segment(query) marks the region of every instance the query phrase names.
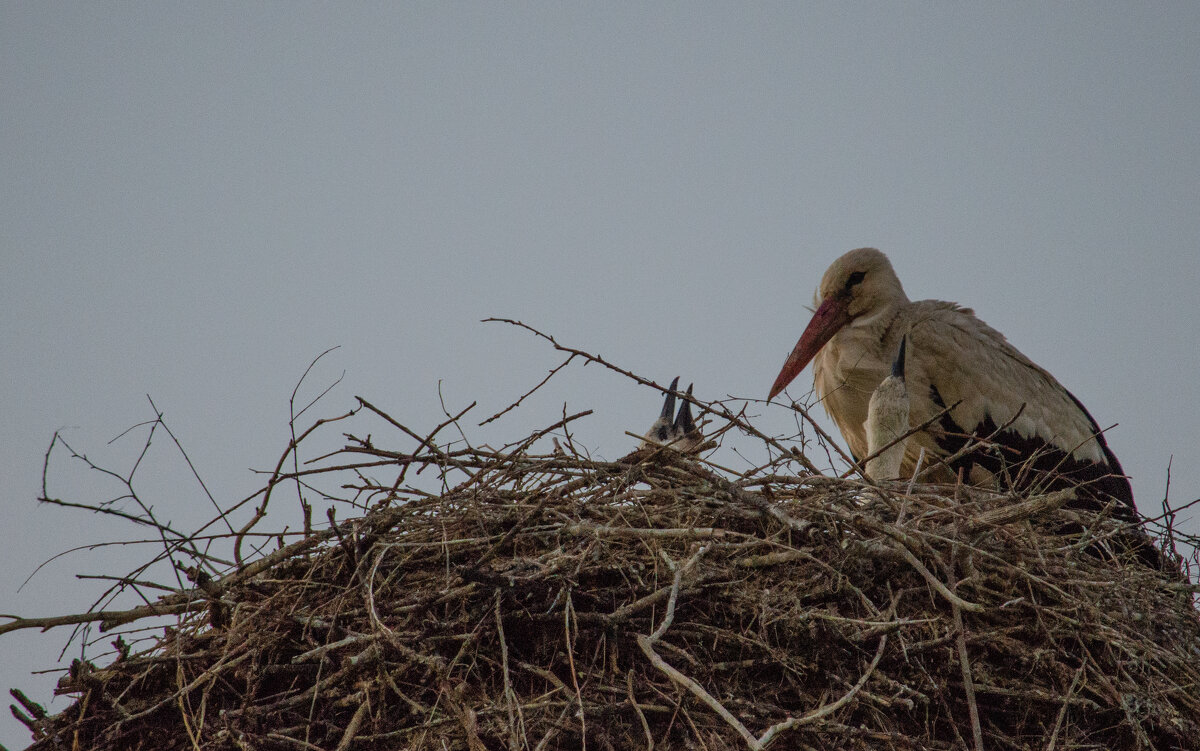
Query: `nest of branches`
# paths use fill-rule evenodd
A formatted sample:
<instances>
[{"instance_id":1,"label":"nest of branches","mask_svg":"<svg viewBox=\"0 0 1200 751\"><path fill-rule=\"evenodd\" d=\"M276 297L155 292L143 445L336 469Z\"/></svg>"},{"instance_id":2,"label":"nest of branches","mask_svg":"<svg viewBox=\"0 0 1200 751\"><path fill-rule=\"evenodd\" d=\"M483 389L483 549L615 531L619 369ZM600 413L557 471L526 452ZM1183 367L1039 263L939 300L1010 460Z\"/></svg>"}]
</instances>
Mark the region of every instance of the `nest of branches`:
<instances>
[{"instance_id":1,"label":"nest of branches","mask_svg":"<svg viewBox=\"0 0 1200 751\"><path fill-rule=\"evenodd\" d=\"M570 419L501 450L438 447L363 402L417 448L394 452L357 438L321 466L273 475L261 503L284 478L335 477L364 511L314 530L217 574L191 568L193 586L132 610L90 615L112 630L168 613L177 619L137 651L122 644L108 665L76 661L57 689L78 699L54 717L24 700L35 749L324 749L331 751L390 749L974 749L1186 748L1200 738L1200 626L1189 583L1127 559L1094 554L1107 537L1129 531L1100 514L1064 509L1070 491L1021 498L960 488L875 484L810 473L798 452L775 453L775 462L741 475L664 448L642 448L617 461L594 461L565 441L538 453L532 447ZM420 472L443 479L436 492L412 487Z\"/></svg>"}]
</instances>

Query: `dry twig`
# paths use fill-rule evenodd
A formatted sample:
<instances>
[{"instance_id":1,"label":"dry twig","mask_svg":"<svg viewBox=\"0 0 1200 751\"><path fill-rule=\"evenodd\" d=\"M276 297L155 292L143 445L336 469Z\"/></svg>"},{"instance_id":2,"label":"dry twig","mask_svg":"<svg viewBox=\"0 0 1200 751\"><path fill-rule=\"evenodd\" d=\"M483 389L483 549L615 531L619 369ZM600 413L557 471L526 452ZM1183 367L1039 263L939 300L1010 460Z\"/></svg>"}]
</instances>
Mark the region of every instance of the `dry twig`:
<instances>
[{"instance_id":1,"label":"dry twig","mask_svg":"<svg viewBox=\"0 0 1200 751\"><path fill-rule=\"evenodd\" d=\"M937 487L913 484L904 497L851 480L791 472L815 466L723 404L695 403L772 459L742 474L665 450L639 450L613 462L590 459L572 439L545 446L587 412L569 415L498 450L438 438L444 429L462 430L460 411L430 431L413 430L363 399L357 409L296 432L261 492L220 512L216 534L183 534L161 524L160 544L168 551L202 551L205 566L185 566L193 580L139 606L44 618L9 618L0 631L102 622L128 638L153 633L133 650L118 642L116 655L75 664L58 687L77 702L59 715L36 714L27 699L17 711L35 735L34 748L212 750L295 748L367 751L401 748L479 749L753 748L951 749L969 745L1001 748L1186 747L1200 736L1200 620L1191 602L1193 586L1132 562L1087 554L1088 544L1120 530L1101 515L1065 508L1067 493L1020 498L961 488L966 504ZM241 551L250 528L268 523L270 491L284 481L354 512L271 552ZM332 426L355 430L343 450L304 461L302 451ZM595 362L649 386L650 381L547 337L568 359ZM153 593L152 567L115 581ZM173 614L171 628L145 619ZM1061 533L1068 520L1083 536Z\"/></svg>"}]
</instances>

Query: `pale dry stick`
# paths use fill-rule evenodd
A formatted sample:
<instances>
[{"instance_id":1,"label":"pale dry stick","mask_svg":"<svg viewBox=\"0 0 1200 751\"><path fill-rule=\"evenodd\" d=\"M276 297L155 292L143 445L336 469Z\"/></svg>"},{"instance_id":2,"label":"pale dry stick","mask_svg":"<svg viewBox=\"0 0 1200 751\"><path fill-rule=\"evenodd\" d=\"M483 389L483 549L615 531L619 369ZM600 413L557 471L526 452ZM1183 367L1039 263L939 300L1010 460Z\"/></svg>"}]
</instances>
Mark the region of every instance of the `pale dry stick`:
<instances>
[{"instance_id":1,"label":"pale dry stick","mask_svg":"<svg viewBox=\"0 0 1200 751\"><path fill-rule=\"evenodd\" d=\"M875 670L882 659L887 641L887 634L883 633L881 637L875 656L865 671L854 685L844 694L835 701L821 706L799 717L788 719L776 724L763 733L757 740L761 748L766 748L777 739L780 734L795 727L813 723L823 719L853 700L862 689Z\"/></svg>"},{"instance_id":2,"label":"pale dry stick","mask_svg":"<svg viewBox=\"0 0 1200 751\"><path fill-rule=\"evenodd\" d=\"M444 468L458 469L465 472L492 465L484 463L484 459L506 458L514 463L519 463L519 457L515 457L476 450L468 452L460 452L438 453L448 458L442 458L384 450L373 447L345 446L324 456L314 458L305 463L311 463L339 454L365 454L369 456L378 457L379 461L357 462L302 470L299 475L304 476L335 473L345 471L357 471L400 464L406 468L413 465L434 465ZM610 463L596 462L594 468L602 468L608 466L617 466ZM417 488L406 487L404 492L421 493ZM426 498L431 499L438 497L428 493L423 493ZM282 475L282 479L291 479L292 473ZM380 486L375 486L375 490L385 490ZM240 502L244 504L255 496ZM458 459L459 455L467 458ZM398 486L390 489L397 490Z\"/></svg>"},{"instance_id":3,"label":"pale dry stick","mask_svg":"<svg viewBox=\"0 0 1200 751\"><path fill-rule=\"evenodd\" d=\"M552 723L533 751L544 751L547 747L551 740L553 740L555 734L559 732L572 706L568 703L565 704L556 721Z\"/></svg>"},{"instance_id":4,"label":"pale dry stick","mask_svg":"<svg viewBox=\"0 0 1200 751\"><path fill-rule=\"evenodd\" d=\"M730 530L709 527L685 528L629 528L602 526L584 522L567 524L560 528L561 533L569 535L594 535L598 537L620 539L721 539L731 534Z\"/></svg>"},{"instance_id":5,"label":"pale dry stick","mask_svg":"<svg viewBox=\"0 0 1200 751\"><path fill-rule=\"evenodd\" d=\"M133 587L136 593L145 600L145 596L136 588L140 586L152 587L178 594L187 593L187 589L152 583L137 579L139 575L164 559L162 553L123 576L77 575L81 579L91 578L112 580L116 583L99 596L92 607L96 607L99 603L107 600L111 602L110 595L117 593L127 586ZM18 592L22 589L44 568L51 563L68 555L81 551L90 551L106 547L149 544L158 544L162 542L161 537L157 539L125 540L91 543L72 547L62 551L39 563L19 587ZM44 502L48 502L70 508L78 508L94 512L98 509L92 505L64 502L54 499L38 499ZM228 535L222 534L213 536L196 536L189 538L181 538L180 542L189 540L193 542L203 539L208 540L222 539ZM231 567L232 562L207 554L203 555L208 561ZM126 517L142 524L145 520L118 512L107 510L115 515ZM0 617L18 618L13 615L0 615Z\"/></svg>"},{"instance_id":6,"label":"pale dry stick","mask_svg":"<svg viewBox=\"0 0 1200 751\"><path fill-rule=\"evenodd\" d=\"M636 637L639 647L650 661L653 666L677 684L686 689L714 711L743 737L752 751L761 751L762 747L757 738L726 708L700 685L665 662L654 650L649 636L640 634Z\"/></svg>"},{"instance_id":7,"label":"pale dry stick","mask_svg":"<svg viewBox=\"0 0 1200 751\"><path fill-rule=\"evenodd\" d=\"M902 542L898 548L907 562L925 578L936 591L955 607L972 612L984 612L984 606L977 603L970 602L962 599L953 592L930 571Z\"/></svg>"},{"instance_id":8,"label":"pale dry stick","mask_svg":"<svg viewBox=\"0 0 1200 751\"><path fill-rule=\"evenodd\" d=\"M653 606L665 599L670 598L672 588L669 584L631 603L626 604L604 617L608 623L621 623L635 614Z\"/></svg>"},{"instance_id":9,"label":"pale dry stick","mask_svg":"<svg viewBox=\"0 0 1200 751\"><path fill-rule=\"evenodd\" d=\"M921 446L919 452L917 460L915 465L913 474L910 480L906 491L906 495L911 495L917 480L921 472L922 466L926 453L925 447Z\"/></svg>"},{"instance_id":10,"label":"pale dry stick","mask_svg":"<svg viewBox=\"0 0 1200 751\"><path fill-rule=\"evenodd\" d=\"M511 450L510 454L501 454L506 459L511 460L512 456L521 454L530 446L539 439L551 432L560 428L564 428L570 423L579 419L593 414L593 410L589 409L566 417L547 427L540 429L521 441L515 442L516 448Z\"/></svg>"},{"instance_id":11,"label":"pale dry stick","mask_svg":"<svg viewBox=\"0 0 1200 751\"><path fill-rule=\"evenodd\" d=\"M558 372L567 366L577 356L571 353L566 360L557 366L551 369L547 376L540 382L527 392L521 396L513 403L499 412L479 423L480 427L496 420L508 412L519 406L523 401L534 393L544 385Z\"/></svg>"},{"instance_id":12,"label":"pale dry stick","mask_svg":"<svg viewBox=\"0 0 1200 751\"><path fill-rule=\"evenodd\" d=\"M101 621L106 623L102 630L143 618L168 615L176 615L206 608L209 604L193 591L193 600L183 602L173 601L168 603L162 602L119 611L96 611L88 613L36 618L26 618L0 613L0 617L12 618L8 623L0 624L0 635L13 631L29 628L37 628L44 631L57 626L71 625Z\"/></svg>"},{"instance_id":13,"label":"pale dry stick","mask_svg":"<svg viewBox=\"0 0 1200 751\"><path fill-rule=\"evenodd\" d=\"M920 479L942 465L949 467L952 463L965 456L993 443L993 438L1014 424L1024 411L1024 403L1011 418L986 437L981 438L969 433L967 443L959 450L947 457L934 457L934 461L922 472L920 477L914 473L914 478Z\"/></svg>"},{"instance_id":14,"label":"pale dry stick","mask_svg":"<svg viewBox=\"0 0 1200 751\"><path fill-rule=\"evenodd\" d=\"M390 544L381 546L379 552L372 564L369 574L366 578L365 587L366 610L371 625L387 639L388 644L407 657L418 662L428 668L442 680L446 679L447 672L445 660L438 655L427 655L409 646L389 627L379 618L375 603L373 586L377 571L385 552L396 545Z\"/></svg>"},{"instance_id":15,"label":"pale dry stick","mask_svg":"<svg viewBox=\"0 0 1200 751\"><path fill-rule=\"evenodd\" d=\"M776 554L768 554L748 557L746 566L752 568L763 567L796 560L804 560L825 571L832 580L840 580L841 584L857 594L863 604L870 613L878 615L881 611L865 594L846 579L841 571L807 551L793 548L788 548ZM886 549L891 552L891 547Z\"/></svg>"},{"instance_id":16,"label":"pale dry stick","mask_svg":"<svg viewBox=\"0 0 1200 751\"><path fill-rule=\"evenodd\" d=\"M308 743L305 739L291 737L282 733L267 733L266 737L284 744L290 744L306 751L326 751L321 747L315 744ZM242 751L252 751L251 746L247 746L245 741L240 739L234 735L230 735L230 740L234 741Z\"/></svg>"},{"instance_id":17,"label":"pale dry stick","mask_svg":"<svg viewBox=\"0 0 1200 751\"><path fill-rule=\"evenodd\" d=\"M189 720L189 712L184 700L184 696L180 694L176 701L183 727L193 750L200 751L200 747L198 734L203 725L203 709L202 709L200 721L196 723L195 730L192 726L195 719ZM176 677L177 685L182 685L183 681L182 665L177 665Z\"/></svg>"},{"instance_id":18,"label":"pale dry stick","mask_svg":"<svg viewBox=\"0 0 1200 751\"><path fill-rule=\"evenodd\" d=\"M911 496L916 482L916 478L920 473L925 455L925 449L922 445L920 448L913 472L910 478L905 492L905 496L901 503L894 525L899 526L904 522L908 507L908 500Z\"/></svg>"},{"instance_id":19,"label":"pale dry stick","mask_svg":"<svg viewBox=\"0 0 1200 751\"><path fill-rule=\"evenodd\" d=\"M708 550L708 546L703 546L683 566L676 566L666 611L662 622L651 635L637 635L638 645L654 667L668 676L672 681L685 688L713 710L742 736L754 751L759 751L762 747L746 727L714 697L696 682L667 663L655 652L653 645L662 637L673 621L675 606L683 575Z\"/></svg>"},{"instance_id":20,"label":"pale dry stick","mask_svg":"<svg viewBox=\"0 0 1200 751\"><path fill-rule=\"evenodd\" d=\"M331 384L327 387L298 412L296 410L296 397L301 386L317 362L338 347L334 346L324 351L312 360L294 387L289 400L289 419L288 426L292 441L296 441L296 421L308 410L340 383L345 375L345 371ZM299 503L304 521L304 533L311 533L311 505L305 501L303 494L304 483L302 483L299 476L295 475L294 479ZM293 473L297 473L299 469L298 452L292 452L292 459Z\"/></svg>"},{"instance_id":21,"label":"pale dry stick","mask_svg":"<svg viewBox=\"0 0 1200 751\"><path fill-rule=\"evenodd\" d=\"M446 491L446 495L460 493L486 476L488 472L506 464L515 464L522 453L535 441L554 430L564 427L571 422L593 414L593 409L584 411L568 416L549 426L535 432L521 441L504 448L508 449L515 445L515 449L508 453L497 452L493 461L478 463L477 470L457 485ZM471 456L477 456L481 453L472 449Z\"/></svg>"},{"instance_id":22,"label":"pale dry stick","mask_svg":"<svg viewBox=\"0 0 1200 751\"><path fill-rule=\"evenodd\" d=\"M542 678L555 687L555 691L559 691L569 694L570 690L560 678L551 671L538 667L526 662L518 660L516 664L523 669L536 675ZM544 696L548 696L555 692L551 691Z\"/></svg>"},{"instance_id":23,"label":"pale dry stick","mask_svg":"<svg viewBox=\"0 0 1200 751\"><path fill-rule=\"evenodd\" d=\"M1160 508L1165 508L1164 512L1154 517L1145 517L1144 523L1149 524L1163 521L1167 518L1176 516L1181 512L1200 504L1200 497L1176 507L1171 507L1165 497Z\"/></svg>"},{"instance_id":24,"label":"pale dry stick","mask_svg":"<svg viewBox=\"0 0 1200 751\"><path fill-rule=\"evenodd\" d=\"M418 442L417 448L412 453L414 457L424 446L430 448L433 453L446 457L445 453L435 445L426 444L432 436L436 435L437 429L429 436L423 437L393 418L385 412L360 396L355 397L361 406L374 413Z\"/></svg>"},{"instance_id":25,"label":"pale dry stick","mask_svg":"<svg viewBox=\"0 0 1200 751\"><path fill-rule=\"evenodd\" d=\"M885 633L897 630L903 627L936 623L938 619L932 618L875 620L854 618L833 615L820 610L810 610L801 617L805 620L817 620L827 622L851 625L867 629L882 629L878 633Z\"/></svg>"},{"instance_id":26,"label":"pale dry stick","mask_svg":"<svg viewBox=\"0 0 1200 751\"><path fill-rule=\"evenodd\" d=\"M244 538L259 521L265 517L271 494L275 486L287 476L280 473L289 455L293 453L302 441L320 426L330 422L340 421L356 414L357 410L352 410L347 413L334 418L320 419L302 433L300 437L292 439L280 458L263 491L263 498L251 520L238 531L235 539L234 552L234 558L239 570L244 565L241 553L241 549ZM243 501L230 509L227 513L231 512L247 501Z\"/></svg>"},{"instance_id":27,"label":"pale dry stick","mask_svg":"<svg viewBox=\"0 0 1200 751\"><path fill-rule=\"evenodd\" d=\"M295 738L278 732L269 732L264 736L269 739L296 746L307 751L325 751L321 747L299 738ZM238 743L240 748L246 751L250 751L250 747L239 741L236 736L231 736L231 739Z\"/></svg>"},{"instance_id":28,"label":"pale dry stick","mask_svg":"<svg viewBox=\"0 0 1200 751\"><path fill-rule=\"evenodd\" d=\"M1097 439L1105 433L1117 426L1116 422L1108 427L1081 440L1064 452L1063 456L1049 470L1039 471L1033 467L1034 460L1043 453L1044 449L1036 452L1022 463L1018 471L1018 479L1026 475L1027 470L1031 475L1034 471L1044 475L1055 475L1063 464L1073 456L1075 451L1091 440ZM1095 480L1080 484L1086 485Z\"/></svg>"},{"instance_id":29,"label":"pale dry stick","mask_svg":"<svg viewBox=\"0 0 1200 751\"><path fill-rule=\"evenodd\" d=\"M446 698L446 702L465 733L468 751L489 751L478 734L478 715L472 708L463 705L455 688L450 683L448 679L442 679L441 684L441 690ZM465 684L460 683L458 687L462 688Z\"/></svg>"},{"instance_id":30,"label":"pale dry stick","mask_svg":"<svg viewBox=\"0 0 1200 751\"><path fill-rule=\"evenodd\" d=\"M750 568L768 568L792 562L811 558L811 554L805 551L794 549L787 549L779 551L743 557L736 560L735 565L739 567Z\"/></svg>"},{"instance_id":31,"label":"pale dry stick","mask_svg":"<svg viewBox=\"0 0 1200 751\"><path fill-rule=\"evenodd\" d=\"M85 693L82 699L79 703L78 713L75 721L76 726L72 734L72 751L77 751L83 747L80 742L81 728L83 720L87 715L87 711L89 707L92 692Z\"/></svg>"},{"instance_id":32,"label":"pale dry stick","mask_svg":"<svg viewBox=\"0 0 1200 751\"><path fill-rule=\"evenodd\" d=\"M957 632L956 642L970 718L975 747L975 751L984 751L983 738L971 669L966 647L965 630L961 609L957 604L952 604L952 609L955 628Z\"/></svg>"},{"instance_id":33,"label":"pale dry stick","mask_svg":"<svg viewBox=\"0 0 1200 751\"><path fill-rule=\"evenodd\" d=\"M148 400L155 411L159 416L159 421L165 431L175 444L190 470L212 505L218 513L218 517L225 523L230 532L234 531L224 512L207 487L181 443L166 423L161 418L161 414L151 398L147 395Z\"/></svg>"},{"instance_id":34,"label":"pale dry stick","mask_svg":"<svg viewBox=\"0 0 1200 751\"><path fill-rule=\"evenodd\" d=\"M574 642L571 637L570 616L574 609L571 595L568 589L565 605L563 621L569 667L576 699L581 730L580 735L582 751L586 751L586 722L583 702L573 655L574 651Z\"/></svg>"},{"instance_id":35,"label":"pale dry stick","mask_svg":"<svg viewBox=\"0 0 1200 751\"><path fill-rule=\"evenodd\" d=\"M141 463L148 453L158 426L166 427L162 414L147 394L148 399L155 414L155 419L150 423L150 429L139 453L127 475L123 476L111 471L98 468L85 457L81 458L92 468L120 479L129 491L127 497L135 502L142 510L151 526L158 532L163 548L163 555L176 569L179 565L174 556L175 551L167 538L165 526L159 523L153 512L152 507L146 505L134 489L133 484L134 478ZM189 545L193 556L203 561L204 556L190 539L184 537L184 541ZM135 428L131 428L110 441L109 445L114 443L121 437ZM175 571L177 583L181 589L184 583ZM107 592L96 604L107 596Z\"/></svg>"},{"instance_id":36,"label":"pale dry stick","mask_svg":"<svg viewBox=\"0 0 1200 751\"><path fill-rule=\"evenodd\" d=\"M1046 749L1046 751L1054 751L1057 744L1057 740L1063 723L1065 719L1066 713L1072 697L1082 677L1086 667L1086 661L1079 667L1070 686L1057 715L1055 725Z\"/></svg>"},{"instance_id":37,"label":"pale dry stick","mask_svg":"<svg viewBox=\"0 0 1200 751\"><path fill-rule=\"evenodd\" d=\"M141 711L122 718L123 723L132 722L146 717L171 704L176 702L178 698L188 694L208 681L216 680L221 671L236 667L251 657L251 652L243 651L235 657L231 657L227 654L216 663L202 672L199 676L185 686L181 687L169 696Z\"/></svg>"},{"instance_id":38,"label":"pale dry stick","mask_svg":"<svg viewBox=\"0 0 1200 751\"><path fill-rule=\"evenodd\" d=\"M309 662L330 652L349 646L357 645L374 641L380 638L380 634L373 633L355 634L337 641L322 645L292 658L290 662L294 664L299 664Z\"/></svg>"},{"instance_id":39,"label":"pale dry stick","mask_svg":"<svg viewBox=\"0 0 1200 751\"><path fill-rule=\"evenodd\" d=\"M668 564L674 568L674 575L664 617L657 629L650 635L651 643L657 642L668 629L672 623L682 578L710 548L706 545L699 548L695 554L682 566L675 566L664 551L660 551Z\"/></svg>"},{"instance_id":40,"label":"pale dry stick","mask_svg":"<svg viewBox=\"0 0 1200 751\"><path fill-rule=\"evenodd\" d=\"M364 692L364 697L362 702L357 709L345 729L335 751L347 751L350 747L359 731L369 711L369 693Z\"/></svg>"},{"instance_id":41,"label":"pale dry stick","mask_svg":"<svg viewBox=\"0 0 1200 751\"><path fill-rule=\"evenodd\" d=\"M629 699L630 703L639 719L645 735L647 744L647 751L653 751L654 747L653 735L647 720L636 700L633 690L633 671L632 668L627 671L626 682L627 695Z\"/></svg>"},{"instance_id":42,"label":"pale dry stick","mask_svg":"<svg viewBox=\"0 0 1200 751\"><path fill-rule=\"evenodd\" d=\"M587 480L575 480L570 482L557 493L544 493L538 503L528 512L482 555L474 562L473 567L478 569L488 562L521 531L526 530L526 524L545 507L550 500L565 497L569 493L587 484Z\"/></svg>"},{"instance_id":43,"label":"pale dry stick","mask_svg":"<svg viewBox=\"0 0 1200 751\"><path fill-rule=\"evenodd\" d=\"M965 528L968 535L990 528L1001 526L1031 518L1059 508L1077 497L1074 487L1061 490L1034 497L1017 504L1005 506L975 515L967 521Z\"/></svg>"},{"instance_id":44,"label":"pale dry stick","mask_svg":"<svg viewBox=\"0 0 1200 751\"><path fill-rule=\"evenodd\" d=\"M509 744L511 751L517 751L520 747L518 728L521 736L526 736L524 717L520 703L513 688L510 675L507 644L504 632L501 608L501 590L497 588L494 600L494 612L498 637L501 649L501 664L504 683L504 695L507 706L509 726Z\"/></svg>"},{"instance_id":45,"label":"pale dry stick","mask_svg":"<svg viewBox=\"0 0 1200 751\"><path fill-rule=\"evenodd\" d=\"M592 362L614 371L642 385L667 393L670 389L611 363L599 356L560 344L552 337L518 320L490 317L481 321L504 323L522 328L547 341L557 350ZM704 413L711 413L735 423L749 434L765 441L785 454L794 458L798 458L811 473L820 474L819 470L802 454L794 453L774 439L770 438L739 418L723 405L720 410L714 409L711 403L705 403L693 397L689 397L684 394L677 394L682 398L696 406ZM796 405L792 408L800 412L822 435L826 435L801 406Z\"/></svg>"},{"instance_id":46,"label":"pale dry stick","mask_svg":"<svg viewBox=\"0 0 1200 751\"><path fill-rule=\"evenodd\" d=\"M934 589L951 603L971 612L984 612L984 606L964 600L946 587L916 556L910 548L920 547L917 541L908 534L893 525L863 518L867 528L880 533L894 540L898 545L894 547L880 545L886 551L899 550L904 559L927 580Z\"/></svg>"},{"instance_id":47,"label":"pale dry stick","mask_svg":"<svg viewBox=\"0 0 1200 751\"><path fill-rule=\"evenodd\" d=\"M73 449L56 430L44 457L41 495L37 501L65 507L81 508L96 513L116 516L154 529L160 538L156 541L168 546L165 554L170 555L169 543L166 538L168 533L175 538L171 541L181 547L188 546L190 555L202 561L207 557L195 544L192 537L177 531L168 524L159 522L154 515L133 489L132 485L133 469L128 479L114 471L98 466L86 457ZM74 459L82 461L89 469L114 478L126 487L128 493L112 501L129 498L136 502L146 516L140 516L108 507L102 503L98 505L81 504L50 497L48 490L48 466L53 449L56 444L62 444ZM149 436L137 461L139 462L150 446ZM159 419L152 422L154 426L165 425L158 414ZM43 566L39 565L34 574ZM138 425L148 424L144 422Z\"/></svg>"}]
</instances>

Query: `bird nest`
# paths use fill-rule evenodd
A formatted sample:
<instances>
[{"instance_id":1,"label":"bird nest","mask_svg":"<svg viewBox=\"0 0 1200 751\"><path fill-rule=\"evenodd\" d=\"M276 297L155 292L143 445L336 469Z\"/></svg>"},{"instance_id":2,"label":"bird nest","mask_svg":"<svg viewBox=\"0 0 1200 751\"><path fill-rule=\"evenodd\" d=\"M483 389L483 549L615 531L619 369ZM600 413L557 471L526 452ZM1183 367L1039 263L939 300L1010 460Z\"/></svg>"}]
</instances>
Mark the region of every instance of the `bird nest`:
<instances>
[{"instance_id":1,"label":"bird nest","mask_svg":"<svg viewBox=\"0 0 1200 751\"><path fill-rule=\"evenodd\" d=\"M448 445L414 432L363 401L360 409L391 429L401 451L382 448L383 434L357 439L316 464L273 473L258 500L261 510L290 478L300 487L331 479L360 511L250 556L240 553L252 524L237 532L233 565L184 564L193 585L128 611L85 614L111 630L131 630L153 616L174 615L136 650L121 637L107 665L77 660L57 688L76 702L53 717L20 695L36 749L372 750L377 749L961 749L1185 748L1200 738L1200 623L1186 579L1094 551L1111 535L1129 531L1103 515L1062 508L1070 493L1015 497L950 487L877 484L810 473L800 452L778 452L774 440L754 435L775 460L741 474L662 448L644 447L617 461L597 461L576 450L563 421L502 450ZM440 489L417 489L417 480L433 474Z\"/></svg>"}]
</instances>

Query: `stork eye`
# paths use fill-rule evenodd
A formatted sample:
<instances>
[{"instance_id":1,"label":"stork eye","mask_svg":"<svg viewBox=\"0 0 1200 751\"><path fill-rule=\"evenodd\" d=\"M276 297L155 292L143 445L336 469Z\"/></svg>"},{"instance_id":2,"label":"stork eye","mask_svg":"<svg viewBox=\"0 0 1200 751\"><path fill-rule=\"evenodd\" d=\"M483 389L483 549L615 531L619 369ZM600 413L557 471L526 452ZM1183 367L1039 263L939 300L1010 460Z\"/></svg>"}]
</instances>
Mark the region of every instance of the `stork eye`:
<instances>
[{"instance_id":1,"label":"stork eye","mask_svg":"<svg viewBox=\"0 0 1200 751\"><path fill-rule=\"evenodd\" d=\"M845 288L848 290L852 287L862 282L865 277L865 272L861 271L855 271L849 275Z\"/></svg>"}]
</instances>

